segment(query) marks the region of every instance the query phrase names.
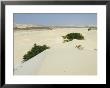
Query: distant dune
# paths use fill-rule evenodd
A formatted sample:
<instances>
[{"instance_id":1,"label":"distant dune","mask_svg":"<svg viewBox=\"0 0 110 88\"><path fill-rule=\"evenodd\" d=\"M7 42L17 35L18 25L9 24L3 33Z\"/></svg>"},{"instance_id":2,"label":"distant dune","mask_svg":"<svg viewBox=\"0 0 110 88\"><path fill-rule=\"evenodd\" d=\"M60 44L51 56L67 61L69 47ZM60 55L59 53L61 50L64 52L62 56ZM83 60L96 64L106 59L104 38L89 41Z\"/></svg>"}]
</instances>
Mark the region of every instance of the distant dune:
<instances>
[{"instance_id":1,"label":"distant dune","mask_svg":"<svg viewBox=\"0 0 110 88\"><path fill-rule=\"evenodd\" d=\"M43 25L39 25L27 24L15 24L14 29L25 30L38 29L49 29L62 28L90 28L94 30L98 29L97 28L97 27L93 25L91 26L80 26L79 24L79 26L65 25L58 25L60 26L53 25L47 26Z\"/></svg>"}]
</instances>

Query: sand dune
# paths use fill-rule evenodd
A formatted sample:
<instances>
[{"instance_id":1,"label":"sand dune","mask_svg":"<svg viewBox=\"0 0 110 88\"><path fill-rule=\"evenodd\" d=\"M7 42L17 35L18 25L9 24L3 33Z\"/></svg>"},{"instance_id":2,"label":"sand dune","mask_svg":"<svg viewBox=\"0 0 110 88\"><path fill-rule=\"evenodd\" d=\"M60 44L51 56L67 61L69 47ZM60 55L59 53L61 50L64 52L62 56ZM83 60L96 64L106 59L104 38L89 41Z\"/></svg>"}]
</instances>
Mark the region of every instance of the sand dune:
<instances>
[{"instance_id":1,"label":"sand dune","mask_svg":"<svg viewBox=\"0 0 110 88\"><path fill-rule=\"evenodd\" d=\"M25 31L15 31L14 34L14 74L17 75L96 75L97 73L97 31L95 30L88 31L87 28L61 28L63 29L59 29L40 31L31 30ZM42 45L45 44L51 47L49 48L51 49L46 50L39 54L27 61L23 63L21 63L23 55L29 50L30 50L34 43ZM75 40L65 43L63 43L63 40L61 36L63 36L72 32L82 33L82 35L84 35L85 40ZM77 45L82 45L83 49L84 50L80 50L74 47Z\"/></svg>"}]
</instances>

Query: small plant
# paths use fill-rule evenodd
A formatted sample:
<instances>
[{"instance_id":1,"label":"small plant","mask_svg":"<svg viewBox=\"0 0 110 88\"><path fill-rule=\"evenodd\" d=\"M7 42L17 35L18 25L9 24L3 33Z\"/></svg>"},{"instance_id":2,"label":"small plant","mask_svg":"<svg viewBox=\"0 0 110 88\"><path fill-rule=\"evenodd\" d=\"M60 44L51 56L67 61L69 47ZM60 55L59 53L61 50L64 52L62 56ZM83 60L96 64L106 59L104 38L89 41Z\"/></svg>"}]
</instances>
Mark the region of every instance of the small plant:
<instances>
[{"instance_id":1,"label":"small plant","mask_svg":"<svg viewBox=\"0 0 110 88\"><path fill-rule=\"evenodd\" d=\"M64 40L64 42L68 42L73 40L74 39L83 40L84 38L84 36L80 33L70 33L65 36L62 36L62 37Z\"/></svg>"},{"instance_id":2,"label":"small plant","mask_svg":"<svg viewBox=\"0 0 110 88\"><path fill-rule=\"evenodd\" d=\"M68 40L64 40L63 43L68 42L70 41Z\"/></svg>"},{"instance_id":3,"label":"small plant","mask_svg":"<svg viewBox=\"0 0 110 88\"><path fill-rule=\"evenodd\" d=\"M49 47L45 45L42 46L34 44L34 45L31 49L31 50L26 53L23 57L23 62L24 62L30 59L40 53L47 49L49 49Z\"/></svg>"},{"instance_id":4,"label":"small plant","mask_svg":"<svg viewBox=\"0 0 110 88\"><path fill-rule=\"evenodd\" d=\"M92 28L88 28L88 31L92 30L90 29Z\"/></svg>"},{"instance_id":5,"label":"small plant","mask_svg":"<svg viewBox=\"0 0 110 88\"><path fill-rule=\"evenodd\" d=\"M77 45L74 47L80 50L83 50L85 48L81 46L83 45Z\"/></svg>"}]
</instances>

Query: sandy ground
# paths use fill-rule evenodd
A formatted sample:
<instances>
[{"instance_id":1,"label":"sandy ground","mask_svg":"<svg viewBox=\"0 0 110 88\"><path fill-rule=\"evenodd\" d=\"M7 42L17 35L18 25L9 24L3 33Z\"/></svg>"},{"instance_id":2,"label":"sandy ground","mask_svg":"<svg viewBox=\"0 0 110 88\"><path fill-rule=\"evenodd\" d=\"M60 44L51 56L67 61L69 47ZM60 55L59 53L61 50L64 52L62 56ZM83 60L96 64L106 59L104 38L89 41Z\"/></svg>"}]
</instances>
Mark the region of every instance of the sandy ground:
<instances>
[{"instance_id":1,"label":"sandy ground","mask_svg":"<svg viewBox=\"0 0 110 88\"><path fill-rule=\"evenodd\" d=\"M97 31L95 30L88 31L87 28L72 28L66 29L68 28L65 28L61 29L48 30L38 31L33 30L23 31L14 31L14 75L96 75L97 73ZM29 50L30 50L34 43L42 45L46 44L46 45L50 46L50 49L46 50L32 58L24 63L21 63L24 54ZM65 43L63 43L63 40L61 36L63 36L72 32L82 33L85 39L83 40L75 40ZM83 49L84 50L80 50L74 47L77 45L82 45Z\"/></svg>"}]
</instances>

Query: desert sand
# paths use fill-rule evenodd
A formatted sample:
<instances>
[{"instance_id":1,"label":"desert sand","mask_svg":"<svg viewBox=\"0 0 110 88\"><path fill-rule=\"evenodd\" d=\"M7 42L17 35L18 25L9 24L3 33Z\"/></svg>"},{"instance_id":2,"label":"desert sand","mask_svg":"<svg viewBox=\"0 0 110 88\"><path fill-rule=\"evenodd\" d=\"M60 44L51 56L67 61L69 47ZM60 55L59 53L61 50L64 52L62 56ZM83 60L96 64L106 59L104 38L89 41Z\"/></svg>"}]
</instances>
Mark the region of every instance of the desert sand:
<instances>
[{"instance_id":1,"label":"desert sand","mask_svg":"<svg viewBox=\"0 0 110 88\"><path fill-rule=\"evenodd\" d=\"M14 75L96 75L97 73L97 30L93 30L89 31L87 29L89 28L56 28L52 30L44 30L40 31L34 30L24 30L14 31ZM49 46L51 48L44 51L27 61L23 63L22 62L23 58L22 60L24 54L31 49L34 43L35 43L39 45L43 45L45 44ZM63 38L60 36L63 36L69 33L73 33L71 32L80 33L84 36L85 39L83 40L77 40L75 39L69 42L63 43ZM83 49L81 50L75 47L77 45L82 45Z\"/></svg>"}]
</instances>

